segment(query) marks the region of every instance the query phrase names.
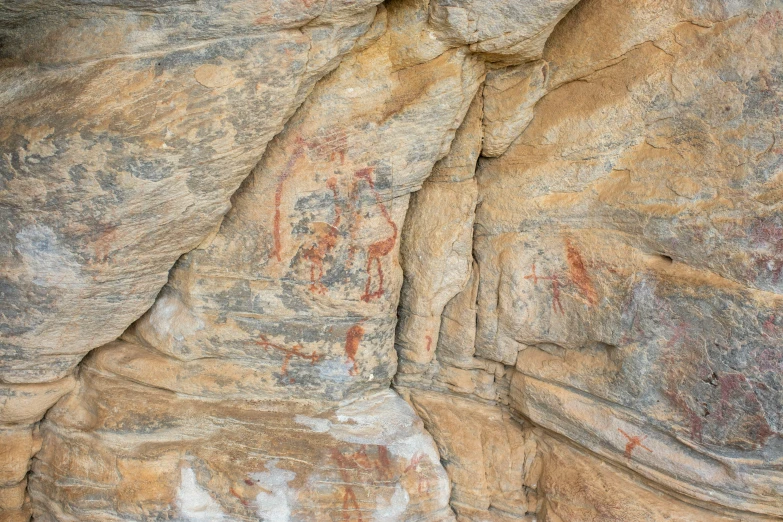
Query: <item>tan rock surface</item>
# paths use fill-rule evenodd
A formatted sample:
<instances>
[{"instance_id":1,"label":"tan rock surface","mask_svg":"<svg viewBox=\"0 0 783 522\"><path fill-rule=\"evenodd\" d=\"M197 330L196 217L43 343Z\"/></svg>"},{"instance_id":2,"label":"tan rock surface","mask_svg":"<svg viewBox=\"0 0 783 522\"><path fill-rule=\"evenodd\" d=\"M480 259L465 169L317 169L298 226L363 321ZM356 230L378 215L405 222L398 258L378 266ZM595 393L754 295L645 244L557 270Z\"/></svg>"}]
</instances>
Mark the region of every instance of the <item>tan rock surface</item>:
<instances>
[{"instance_id":1,"label":"tan rock surface","mask_svg":"<svg viewBox=\"0 0 783 522\"><path fill-rule=\"evenodd\" d=\"M649 487L635 477L620 468L609 465L604 461L550 437L538 437L542 473L537 486L544 499L537 518L543 522L588 521L620 521L625 522L658 521L749 522L774 519L766 517L758 517L745 512L721 515L699 507L688 502L676 501L654 488Z\"/></svg>"},{"instance_id":2,"label":"tan rock surface","mask_svg":"<svg viewBox=\"0 0 783 522\"><path fill-rule=\"evenodd\" d=\"M0 261L4 294L9 303L0 332L0 379L4 382L47 382L63 377L89 350L112 340L149 308L177 257L195 247L229 209L229 199L262 155L265 147L322 76L331 70L371 24L378 0L321 2L304 10L300 1L243 0L235 2L162 3L157 9L138 2L124 5L63 1L44 9L34 3L11 1L0 7L0 33L4 42L0 79L2 163L2 221Z\"/></svg>"},{"instance_id":3,"label":"tan rock surface","mask_svg":"<svg viewBox=\"0 0 783 522\"><path fill-rule=\"evenodd\" d=\"M490 72L487 76L484 92L483 144L482 155L489 157L496 157L502 155L524 130L533 118L535 104L545 95L549 77L549 63L543 59L513 67L508 67Z\"/></svg>"},{"instance_id":4,"label":"tan rock surface","mask_svg":"<svg viewBox=\"0 0 783 522\"><path fill-rule=\"evenodd\" d=\"M539 470L536 458L536 440L526 435L521 426L499 407L444 394L409 390L409 399L424 422L427 429L438 442L441 456L453 485L451 503L460 520L485 520L487 516L493 521L531 519L537 509L535 492ZM534 499L531 505L528 499Z\"/></svg>"},{"instance_id":5,"label":"tan rock surface","mask_svg":"<svg viewBox=\"0 0 783 522\"><path fill-rule=\"evenodd\" d=\"M396 257L410 191L417 189L447 149L483 78L483 64L464 49L453 48L429 60L431 42L405 48L406 69L392 60L400 46L394 35L420 7L411 1L389 7L382 21L391 29L379 32L379 39L345 59L340 67L318 86L268 149L261 163L232 200L232 208L217 233L179 261L154 306L124 337L125 341L98 349L88 366L99 375L110 371L124 387L136 383L177 392L183 399L160 404L158 412L126 412L122 402L101 407L94 403L97 397L121 398L131 391L103 389L104 383L83 372L80 393L53 410L45 426L47 449L39 457L30 487L39 518L70 519L140 518L168 514L197 519L175 495L162 492L150 500L149 514L135 504L113 501L112 488L122 486L123 469L111 460L121 447L133 462L133 473L145 478L159 473L157 461L133 443L146 429L167 431L179 454L163 463L169 478L143 480L196 488L208 517L233 517L230 477L273 472L260 463L226 462L226 448L250 435L233 433L233 425L264 435L272 423L298 427L297 419L314 417L302 426L304 445L267 436L247 443L280 456L312 461L311 466L286 470L302 479L295 485L307 507L274 520L330 520L337 513L375 520L444 520L454 518L448 506L449 485L431 442L419 423L403 430L392 430L407 407L387 389L395 371L394 328L397 298L403 277ZM356 490L327 493L320 501L307 480L318 481L315 465L350 467L352 458L367 476L355 478ZM340 422L358 422L347 448L325 441L316 413L332 411ZM197 457L206 475L192 480L179 462L183 455L202 445L216 448ZM95 502L82 490L57 488L60 478L78 473L85 483L96 484L103 502ZM109 459L81 471L84 439ZM389 471L375 471L387 448L412 445L398 462L390 457ZM219 408L204 412L184 399L235 402L237 409ZM115 493L130 499L152 494L143 481ZM366 419L361 407L367 402L389 414ZM258 401L274 401L280 413L256 411ZM389 495L375 494L372 478L390 485ZM259 518L270 500L265 497L254 503ZM219 481L209 495L204 488L208 475ZM74 435L69 422L84 417L84 423ZM141 415L155 419L148 429L139 424ZM359 408L356 421L341 411ZM214 423L225 427L215 433Z\"/></svg>"},{"instance_id":6,"label":"tan rock surface","mask_svg":"<svg viewBox=\"0 0 783 522\"><path fill-rule=\"evenodd\" d=\"M38 384L0 384L0 520L7 521L29 520L31 506L26 494L27 476L30 466L30 460L40 448L41 442L37 423L48 409L74 388L75 380L73 375L52 383Z\"/></svg>"},{"instance_id":7,"label":"tan rock surface","mask_svg":"<svg viewBox=\"0 0 783 522\"><path fill-rule=\"evenodd\" d=\"M779 10L758 4L611 2L584 1L557 27L543 52L543 62L492 72L484 89L484 154L502 156L478 161L479 190L473 253L477 264L472 282L444 309L438 346L428 366L396 377L396 384L415 400L414 388L471 397L517 413L595 454L583 462L537 434L547 487L539 487L540 518L547 520L764 520L783 515L783 476L780 472L781 332L776 325L783 309L779 277L780 155L774 150L781 131L775 107L782 102L775 77L780 55ZM465 432L480 433L487 420L466 429L465 413L430 430L441 447ZM483 503L474 503L475 519L492 516ZM529 70L545 71L542 82L531 88ZM608 465L634 472L601 474Z\"/></svg>"},{"instance_id":8,"label":"tan rock surface","mask_svg":"<svg viewBox=\"0 0 783 522\"><path fill-rule=\"evenodd\" d=\"M92 357L83 365L80 389L51 413L43 425L44 449L37 457L31 489L37 520L82 521L172 519L191 520L347 520L448 520L448 480L439 462L437 450L410 407L391 390L378 391L345 405L314 405L312 401L270 400L244 401L207 399L137 383L113 373L124 366L100 363Z\"/></svg>"},{"instance_id":9,"label":"tan rock surface","mask_svg":"<svg viewBox=\"0 0 783 522\"><path fill-rule=\"evenodd\" d=\"M775 195L776 159L770 148L780 131L759 105L781 97L761 82L781 41L763 28L764 14L749 6L745 14L707 27L679 23L659 35L659 41L639 45L614 64L551 92L536 105L537 117L502 158L481 162L478 177L482 202L477 218L476 254L480 273L477 355L516 366L511 405L537 423L565 435L606 458L624 464L664 487L703 501L770 515L783 515L783 481L778 469L782 377L774 362L781 359L781 336L775 325L783 307L777 275L776 232L781 203ZM625 448L642 439L647 449L630 453ZM737 45L741 35L753 35L752 43ZM607 120L613 123L596 134L596 127Z\"/></svg>"},{"instance_id":10,"label":"tan rock surface","mask_svg":"<svg viewBox=\"0 0 783 522\"><path fill-rule=\"evenodd\" d=\"M445 305L467 284L472 268L472 246L473 224L478 192L474 177L475 167L481 148L482 99L479 91L452 143L450 153L436 164L430 176L419 191L412 196L402 233L401 264L405 278L401 292L396 335L396 349L402 360L401 372L415 371L416 365L425 365L432 361L438 341L441 318Z\"/></svg>"},{"instance_id":11,"label":"tan rock surface","mask_svg":"<svg viewBox=\"0 0 783 522\"><path fill-rule=\"evenodd\" d=\"M0 216L0 336L0 521L170 520L556 522L772 521L783 517L782 429L783 387L782 77L783 5L780 0L573 0L508 2L498 0L282 1L275 0L92 2L61 0L51 5L14 1L0 6Z\"/></svg>"},{"instance_id":12,"label":"tan rock surface","mask_svg":"<svg viewBox=\"0 0 783 522\"><path fill-rule=\"evenodd\" d=\"M376 2L332 2L302 10L299 2L246 2L103 5L98 3L60 2L45 7L27 2L7 2L0 6L0 38L3 42L0 73L0 150L0 215L4 224L0 231L0 285L3 304L0 325L0 384L13 392L4 396L0 433L5 434L5 422L36 422L45 411L46 393L13 391L30 383L51 383L63 379L89 350L114 339L151 305L175 259L198 244L229 208L229 198L264 152L265 147L321 77L335 67L374 20ZM24 478L32 453L27 444L14 442L18 429L1 436L0 450ZM28 518L15 512L2 511L2 517Z\"/></svg>"}]
</instances>

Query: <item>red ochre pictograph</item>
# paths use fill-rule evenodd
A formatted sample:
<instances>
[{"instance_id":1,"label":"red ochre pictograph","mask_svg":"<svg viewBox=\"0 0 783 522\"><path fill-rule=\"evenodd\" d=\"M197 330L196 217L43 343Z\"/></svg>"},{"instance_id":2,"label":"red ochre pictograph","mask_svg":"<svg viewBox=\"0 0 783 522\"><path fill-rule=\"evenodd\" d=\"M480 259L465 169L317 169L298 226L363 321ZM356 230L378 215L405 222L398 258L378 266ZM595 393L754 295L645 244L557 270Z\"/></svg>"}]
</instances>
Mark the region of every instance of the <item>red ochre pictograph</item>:
<instances>
[{"instance_id":1,"label":"red ochre pictograph","mask_svg":"<svg viewBox=\"0 0 783 522\"><path fill-rule=\"evenodd\" d=\"M332 191L334 200L335 218L331 224L326 224L325 230L321 231L316 231L316 239L313 245L303 251L304 258L308 260L310 264L310 279L311 283L309 287L311 292L324 295L327 291L327 287L321 282L324 275L324 261L327 255L334 249L337 244L339 233L339 228L342 217L342 210L338 204L338 194L336 178L332 177L327 181L327 185Z\"/></svg>"},{"instance_id":2,"label":"red ochre pictograph","mask_svg":"<svg viewBox=\"0 0 783 522\"><path fill-rule=\"evenodd\" d=\"M532 280L536 286L539 280L548 280L552 282L552 301L553 311L564 314L564 310L560 300L560 290L561 284L558 276L555 274L551 276L541 276L536 273L536 266L534 262L531 267L531 273L523 278L525 279Z\"/></svg>"},{"instance_id":3,"label":"red ochre pictograph","mask_svg":"<svg viewBox=\"0 0 783 522\"><path fill-rule=\"evenodd\" d=\"M391 230L391 234L379 241L370 244L367 251L367 261L366 270L368 278L365 287L365 291L361 298L363 301L368 302L372 300L383 296L384 292L384 275L381 259L392 251L396 243L398 233L398 229L396 224L389 213L379 193L376 189L372 176L373 170L372 166L358 170L354 175L356 179L366 181L375 199L379 209ZM373 264L376 264L377 288L375 291L371 291L373 286Z\"/></svg>"},{"instance_id":4,"label":"red ochre pictograph","mask_svg":"<svg viewBox=\"0 0 783 522\"><path fill-rule=\"evenodd\" d=\"M617 429L624 437L628 439L628 443L626 444L624 453L626 458L631 459L633 450L638 447L644 449L652 454L652 450L642 444L646 437L647 436L632 436L628 434L622 429Z\"/></svg>"},{"instance_id":5,"label":"red ochre pictograph","mask_svg":"<svg viewBox=\"0 0 783 522\"><path fill-rule=\"evenodd\" d=\"M532 263L530 275L524 276L524 279L531 280L536 286L539 280L544 280L551 281L552 289L552 306L555 313L564 314L564 310L561 300L561 288L572 282L578 288L580 293L587 301L589 305L593 306L597 304L598 300L598 295L591 278L588 272L583 258L576 246L572 243L570 239L565 239L566 253L566 259L568 266L568 275L563 281L557 273L547 276L539 275L536 271L536 264Z\"/></svg>"},{"instance_id":6,"label":"red ochre pictograph","mask_svg":"<svg viewBox=\"0 0 783 522\"><path fill-rule=\"evenodd\" d=\"M581 254L575 245L573 245L570 239L566 239L566 255L569 268L569 274L571 281L573 281L587 300L590 305L596 305L598 296L586 268Z\"/></svg>"},{"instance_id":7,"label":"red ochre pictograph","mask_svg":"<svg viewBox=\"0 0 783 522\"><path fill-rule=\"evenodd\" d=\"M364 292L360 299L366 302L382 297L384 293L384 273L382 261L395 247L399 231L380 195L373 179L374 167L366 167L356 171L347 203L354 222L350 230L351 242L347 266L351 267L355 253L356 229L362 218L358 209L359 185L362 181L367 184L380 211L390 230L390 234L376 242L371 243L367 249L367 263L365 269L367 276ZM275 190L273 224L273 245L271 257L282 262L281 207L286 181L290 178L297 162L307 150L313 150L318 155L333 161L336 155L340 157L340 164L344 162L347 145L347 137L340 132L307 142L300 137L296 139L297 145L280 172ZM337 246L340 234L339 228L343 219L343 211L340 206L337 179L333 177L326 182L332 193L335 211L335 219L321 230L316 230L316 238L313 244L303 251L303 256L310 264L310 291L319 294L325 294L328 288L322 283L325 257Z\"/></svg>"},{"instance_id":8,"label":"red ochre pictograph","mask_svg":"<svg viewBox=\"0 0 783 522\"><path fill-rule=\"evenodd\" d=\"M358 365L356 360L356 356L358 352L359 346L365 332L363 328L360 324L355 324L346 332L345 350L346 356L353 365L352 369L350 370L350 374L354 376L359 373Z\"/></svg>"},{"instance_id":9,"label":"red ochre pictograph","mask_svg":"<svg viewBox=\"0 0 783 522\"><path fill-rule=\"evenodd\" d=\"M332 450L332 459L339 468L343 489L342 518L343 522L364 522L361 509L352 485L357 482L356 477L350 476L365 472L375 473L381 479L387 479L390 474L391 463L387 448L383 446L377 446L377 457L373 458L367 454L367 447L363 444L358 451L343 454L337 447Z\"/></svg>"},{"instance_id":10,"label":"red ochre pictograph","mask_svg":"<svg viewBox=\"0 0 783 522\"><path fill-rule=\"evenodd\" d=\"M417 476L417 489L419 493L422 493L429 490L429 482L421 472L421 468L420 464L426 455L421 452L417 452L411 459L408 466L404 470L405 473L414 472Z\"/></svg>"},{"instance_id":11,"label":"red ochre pictograph","mask_svg":"<svg viewBox=\"0 0 783 522\"><path fill-rule=\"evenodd\" d=\"M269 342L265 336L261 335L256 343L267 350L271 349L284 353L284 358L281 367L281 375L284 377L288 375L288 367L291 359L295 357L306 360L310 360L313 365L319 360L319 356L314 350L310 355L300 352L304 348L299 344L295 345L291 348ZM294 379L290 377L289 382L293 383Z\"/></svg>"}]
</instances>

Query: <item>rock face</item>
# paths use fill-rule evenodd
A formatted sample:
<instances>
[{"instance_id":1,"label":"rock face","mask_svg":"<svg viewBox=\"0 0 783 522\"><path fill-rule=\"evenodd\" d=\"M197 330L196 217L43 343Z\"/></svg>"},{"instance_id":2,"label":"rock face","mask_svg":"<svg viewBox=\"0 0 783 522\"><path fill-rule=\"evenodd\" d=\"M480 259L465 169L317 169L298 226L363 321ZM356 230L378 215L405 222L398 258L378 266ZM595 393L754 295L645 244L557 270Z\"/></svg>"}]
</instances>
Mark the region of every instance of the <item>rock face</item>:
<instances>
[{"instance_id":1,"label":"rock face","mask_svg":"<svg viewBox=\"0 0 783 522\"><path fill-rule=\"evenodd\" d=\"M783 129L762 107L780 94L763 77L778 66L763 57L778 56L781 42L765 29L765 10L746 5L741 12L706 13L708 20L659 28L660 18L648 23L651 42L637 44L611 65L558 87L538 103L537 117L502 157L482 163L478 177L484 203L477 217L476 253L480 273L476 354L515 366L510 406L543 427L557 431L594 452L682 495L765 514L783 516L781 474L776 470L783 405L783 338L777 324L783 304L778 276L780 215L780 154L773 151ZM591 3L579 9L585 31L603 29ZM568 36L557 34L555 48L568 55ZM610 118L613 128L595 132L597 122ZM554 55L549 68L561 70Z\"/></svg>"},{"instance_id":2,"label":"rock face","mask_svg":"<svg viewBox=\"0 0 783 522\"><path fill-rule=\"evenodd\" d=\"M481 404L453 406L447 393L507 404L509 412L546 430L524 433L523 442L535 441L541 472L521 484L508 481L479 493L460 494L457 480L452 504L463 503L467 521L488 516L471 514L476 508L506 514L504 495L511 489L520 495L536 490L538 517L547 520L740 520L783 516L783 476L780 472L780 413L783 409L781 295L779 236L781 208L779 85L773 77L780 64L779 13L761 4L738 7L681 4L675 7L639 2L618 6L595 1L578 5L549 38L542 61L492 73L484 90L485 156L477 165L478 205L472 252L476 263L472 284L445 306L434 362L422 368L417 352L403 361L397 385L410 390L412 401L447 454L458 452L506 411ZM648 495L638 478L681 499L725 514L726 519L667 502L643 501ZM619 21L645 37L597 43ZM496 467L491 459L510 450L496 449L483 461L456 460L472 474ZM597 470L594 457L636 474L636 487L618 472ZM522 456L505 460L526 478L531 466ZM593 457L560 442L561 437L591 452ZM452 269L444 262L434 272L441 279ZM454 427L473 417L475 428ZM451 421L445 410L465 409ZM525 443L504 442L500 447L523 448ZM445 212L430 204L428 212L441 216ZM462 483L466 491L477 485L469 478ZM492 428L494 437L507 428Z\"/></svg>"},{"instance_id":3,"label":"rock face","mask_svg":"<svg viewBox=\"0 0 783 522\"><path fill-rule=\"evenodd\" d=\"M1 187L2 320L0 324L0 520L82 521L133 520L239 521L755 521L783 519L783 124L783 3L777 0L610 1L389 0L198 1L190 2L59 2L50 10L26 1L0 6Z\"/></svg>"},{"instance_id":4,"label":"rock face","mask_svg":"<svg viewBox=\"0 0 783 522\"><path fill-rule=\"evenodd\" d=\"M372 23L376 2L336 1L304 9L299 2L236 1L187 3L141 2L119 9L111 5L64 1L47 10L26 2L7 2L0 11L3 38L2 103L5 108L0 124L3 161L2 237L3 291L9 305L2 328L2 380L6 382L44 382L64 377L89 350L112 340L150 307L175 259L198 244L229 209L229 198L263 154L264 148L324 74L330 71Z\"/></svg>"}]
</instances>

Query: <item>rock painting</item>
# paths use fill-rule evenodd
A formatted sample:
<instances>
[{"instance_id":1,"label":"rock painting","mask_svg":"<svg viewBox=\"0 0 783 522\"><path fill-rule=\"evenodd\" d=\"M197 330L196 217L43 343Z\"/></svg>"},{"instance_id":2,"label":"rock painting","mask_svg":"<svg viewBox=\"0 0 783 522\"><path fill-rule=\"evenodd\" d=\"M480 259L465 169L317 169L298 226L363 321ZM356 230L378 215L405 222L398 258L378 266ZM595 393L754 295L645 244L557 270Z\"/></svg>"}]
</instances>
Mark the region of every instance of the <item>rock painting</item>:
<instances>
[{"instance_id":1,"label":"rock painting","mask_svg":"<svg viewBox=\"0 0 783 522\"><path fill-rule=\"evenodd\" d=\"M289 363L294 357L305 360L309 360L313 365L320 359L319 355L314 351L309 355L301 352L303 348L302 344L297 344L292 347L288 347L273 343L267 340L265 336L261 335L256 343L267 350L274 350L282 353L284 356L280 371L281 379L287 378ZM289 383L294 383L294 378L288 378Z\"/></svg>"}]
</instances>

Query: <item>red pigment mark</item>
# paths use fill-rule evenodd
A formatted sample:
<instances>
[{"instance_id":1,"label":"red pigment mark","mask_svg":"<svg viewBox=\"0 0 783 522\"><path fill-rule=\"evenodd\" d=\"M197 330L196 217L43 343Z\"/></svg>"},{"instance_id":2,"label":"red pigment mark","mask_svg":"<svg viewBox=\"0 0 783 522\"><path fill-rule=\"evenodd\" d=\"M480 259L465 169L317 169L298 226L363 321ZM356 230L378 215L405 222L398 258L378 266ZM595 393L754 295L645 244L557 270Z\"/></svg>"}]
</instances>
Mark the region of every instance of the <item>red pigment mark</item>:
<instances>
[{"instance_id":1,"label":"red pigment mark","mask_svg":"<svg viewBox=\"0 0 783 522\"><path fill-rule=\"evenodd\" d=\"M560 299L560 288L561 286L559 278L556 274L549 276L538 276L536 272L536 267L534 263L531 268L531 273L523 278L526 279L532 279L535 285L540 280L550 280L552 283L552 304L554 313L558 311L562 314L565 314Z\"/></svg>"},{"instance_id":2,"label":"red pigment mark","mask_svg":"<svg viewBox=\"0 0 783 522\"><path fill-rule=\"evenodd\" d=\"M416 468L420 463L424 456L424 454L418 451L411 459L409 465L405 468L404 472L416 471Z\"/></svg>"},{"instance_id":3,"label":"red pigment mark","mask_svg":"<svg viewBox=\"0 0 783 522\"><path fill-rule=\"evenodd\" d=\"M651 453L653 451L641 443L646 439L646 436L631 436L621 429L617 429L623 436L627 438L629 442L625 445L625 457L629 459L632 457L632 452L635 448L639 447L644 449Z\"/></svg>"},{"instance_id":4,"label":"red pigment mark","mask_svg":"<svg viewBox=\"0 0 783 522\"><path fill-rule=\"evenodd\" d=\"M321 161L334 161L336 156L339 156L341 165L344 164L346 152L348 147L348 136L343 128L338 128L326 134L321 134L307 143L308 148L312 150Z\"/></svg>"},{"instance_id":5,"label":"red pigment mark","mask_svg":"<svg viewBox=\"0 0 783 522\"><path fill-rule=\"evenodd\" d=\"M382 470L387 470L390 468L391 464L386 446L378 446L377 448L378 458L378 462Z\"/></svg>"},{"instance_id":6,"label":"red pigment mark","mask_svg":"<svg viewBox=\"0 0 783 522\"><path fill-rule=\"evenodd\" d=\"M433 338L429 335L428 334L425 338L427 342L426 346L426 350L427 352L431 351L432 339Z\"/></svg>"},{"instance_id":7,"label":"red pigment mark","mask_svg":"<svg viewBox=\"0 0 783 522\"><path fill-rule=\"evenodd\" d=\"M338 238L339 227L342 215L342 211L337 202L338 198L337 184L336 179L333 177L327 181L327 185L332 191L334 200L335 214L335 220L330 224L328 224L326 230L317 235L316 243L311 247L304 250L303 255L310 263L310 277L311 283L309 289L314 293L325 294L327 290L326 286L321 282L324 275L324 259L336 246ZM316 270L319 272L316 278Z\"/></svg>"},{"instance_id":8,"label":"red pigment mark","mask_svg":"<svg viewBox=\"0 0 783 522\"><path fill-rule=\"evenodd\" d=\"M759 218L751 225L749 235L753 246L758 249L764 249L771 254L767 255L761 252L753 252L752 254L757 270L762 273L769 272L773 282L777 284L783 274L783 229L775 218Z\"/></svg>"},{"instance_id":9,"label":"red pigment mark","mask_svg":"<svg viewBox=\"0 0 783 522\"><path fill-rule=\"evenodd\" d=\"M701 345L688 334L688 325L683 322L673 328L671 338L667 343L663 358L664 394L687 419L690 425L691 439L703 443L703 430L706 425L712 427L712 437L721 437L724 443L731 445L742 444L748 441L755 445L764 445L769 438L775 434L769 423L764 408L757 395L757 390L763 391L764 384L753 380L738 372L723 373L715 371L709 362ZM702 403L705 412L696 412L694 393L685 384L692 379L700 379L714 388L709 394L714 404ZM756 367L762 371L766 369L775 371L780 359L779 355L754 352ZM770 356L778 360L775 364L768 360Z\"/></svg>"},{"instance_id":10,"label":"red pigment mark","mask_svg":"<svg viewBox=\"0 0 783 522\"><path fill-rule=\"evenodd\" d=\"M249 506L249 502L243 497L239 494L237 493L233 487L230 487L229 491L231 495L232 495L238 499L243 506ZM252 481L251 484L253 484Z\"/></svg>"},{"instance_id":11,"label":"red pigment mark","mask_svg":"<svg viewBox=\"0 0 783 522\"><path fill-rule=\"evenodd\" d=\"M734 408L728 400L734 395L742 392L742 383L746 381L745 376L737 373L732 373L723 375L718 378L718 384L720 391L720 402L716 417L721 421L725 421L726 416L733 412Z\"/></svg>"},{"instance_id":12,"label":"red pigment mark","mask_svg":"<svg viewBox=\"0 0 783 522\"><path fill-rule=\"evenodd\" d=\"M278 178L278 182L275 193L275 211L273 221L273 237L274 241L273 254L277 261L281 261L281 251L280 222L281 214L280 209L284 185L285 181L289 178L292 173L294 166L298 160L304 153L304 148L305 144L301 138L297 138L298 145L294 153L290 156Z\"/></svg>"},{"instance_id":13,"label":"red pigment mark","mask_svg":"<svg viewBox=\"0 0 783 522\"><path fill-rule=\"evenodd\" d=\"M553 303L553 308L556 312L559 307L560 314L565 314L560 300L560 286L557 274L555 274L548 278L552 280Z\"/></svg>"},{"instance_id":14,"label":"red pigment mark","mask_svg":"<svg viewBox=\"0 0 783 522\"><path fill-rule=\"evenodd\" d=\"M758 27L762 30L769 32L775 30L778 26L783 24L783 13L780 11L771 11L766 13L761 17L757 23Z\"/></svg>"},{"instance_id":15,"label":"red pigment mark","mask_svg":"<svg viewBox=\"0 0 783 522\"><path fill-rule=\"evenodd\" d=\"M351 215L350 238L348 252L348 257L346 261L346 268L351 270L353 262L357 249L356 245L358 228L362 218L360 211L357 207L359 200L359 188L357 180L353 178L346 204L347 212ZM349 281L348 275L345 282Z\"/></svg>"},{"instance_id":16,"label":"red pigment mark","mask_svg":"<svg viewBox=\"0 0 783 522\"><path fill-rule=\"evenodd\" d=\"M677 379L679 369L689 364L680 357L675 358L673 355L667 357L669 363L666 368L665 377L666 387L663 394L687 417L690 428L690 435L692 440L702 442L704 422L700 414L692 409L678 388L680 383ZM674 333L666 345L666 350L668 354L673 354L684 353L684 351L675 349L678 342L683 341L688 342L690 338L687 333L688 324L682 322L674 328Z\"/></svg>"},{"instance_id":17,"label":"red pigment mark","mask_svg":"<svg viewBox=\"0 0 783 522\"><path fill-rule=\"evenodd\" d=\"M250 479L246 479L248 478L244 479L245 484L249 485L247 486L251 486L255 485L255 482Z\"/></svg>"},{"instance_id":18,"label":"red pigment mark","mask_svg":"<svg viewBox=\"0 0 783 522\"><path fill-rule=\"evenodd\" d=\"M289 178L298 159L308 150L313 151L318 159L333 161L335 156L339 155L341 164L344 163L347 146L347 135L343 129L339 129L327 134L316 138L310 141L306 141L300 137L296 138L296 148L284 166L278 178L278 183L275 193L275 212L273 222L273 234L274 242L273 255L277 260L281 261L280 219L281 215L280 209L285 181ZM332 189L335 196L335 205L337 201L336 182L331 178L327 184ZM332 234L336 239L336 229ZM333 241L326 237L326 242ZM313 255L318 260L318 253ZM339 221L339 213L335 220ZM333 244L329 249L333 248Z\"/></svg>"},{"instance_id":19,"label":"red pigment mark","mask_svg":"<svg viewBox=\"0 0 783 522\"><path fill-rule=\"evenodd\" d=\"M757 253L753 253L752 255L756 269L761 273L768 272L771 274L772 282L777 285L783 274L783 260L779 255L769 256L761 255Z\"/></svg>"},{"instance_id":20,"label":"red pigment mark","mask_svg":"<svg viewBox=\"0 0 783 522\"><path fill-rule=\"evenodd\" d=\"M344 489L342 510L343 508L343 521L347 522L351 520L351 514L349 510L353 510L355 513L357 522L363 522L363 519L361 515L361 511L357 501L355 493L352 486L346 485L342 488Z\"/></svg>"},{"instance_id":21,"label":"red pigment mark","mask_svg":"<svg viewBox=\"0 0 783 522\"><path fill-rule=\"evenodd\" d=\"M113 249L113 243L117 237L117 228L112 225L102 225L100 234L93 244L94 257L93 262L106 263L111 255Z\"/></svg>"},{"instance_id":22,"label":"red pigment mark","mask_svg":"<svg viewBox=\"0 0 783 522\"><path fill-rule=\"evenodd\" d=\"M783 372L783 359L775 349L767 348L757 354L755 358L757 362L759 370L762 372Z\"/></svg>"},{"instance_id":23,"label":"red pigment mark","mask_svg":"<svg viewBox=\"0 0 783 522\"><path fill-rule=\"evenodd\" d=\"M777 336L779 328L775 323L776 321L776 315L771 315L763 324L763 330L762 334L766 337L770 337Z\"/></svg>"},{"instance_id":24,"label":"red pigment mark","mask_svg":"<svg viewBox=\"0 0 783 522\"><path fill-rule=\"evenodd\" d=\"M358 451L348 454L344 454L336 448L332 450L332 458L338 466L343 484L343 522L353 520L363 522L361 511L356 495L351 484L358 482L365 482L367 480L357 481L352 475L365 471L375 472L382 479L388 477L391 464L386 446L377 446L377 459L373 459L366 453L366 446L362 445Z\"/></svg>"},{"instance_id":25,"label":"red pigment mark","mask_svg":"<svg viewBox=\"0 0 783 522\"><path fill-rule=\"evenodd\" d=\"M523 278L526 279L532 279L534 283L535 284L539 283L538 282L539 277L537 276L535 263L533 263L531 269L531 274L528 275Z\"/></svg>"},{"instance_id":26,"label":"red pigment mark","mask_svg":"<svg viewBox=\"0 0 783 522\"><path fill-rule=\"evenodd\" d=\"M409 465L405 468L404 473L412 472L416 472L418 479L418 492L421 493L429 490L429 483L426 478L421 475L421 469L419 465L425 456L422 452L417 452L411 459Z\"/></svg>"},{"instance_id":27,"label":"red pigment mark","mask_svg":"<svg viewBox=\"0 0 783 522\"><path fill-rule=\"evenodd\" d=\"M303 347L298 344L291 348L284 347L270 342L263 335L260 336L260 340L255 343L267 349L271 348L283 352L285 355L281 368L281 373L283 376L287 376L289 362L294 356L302 359L309 359L313 365L319 360L319 357L314 350L310 355L301 353L300 351ZM294 382L293 377L288 382Z\"/></svg>"},{"instance_id":28,"label":"red pigment mark","mask_svg":"<svg viewBox=\"0 0 783 522\"><path fill-rule=\"evenodd\" d=\"M748 430L750 436L754 442L760 445L764 445L766 441L774 432L765 418L763 408L758 399L752 385L742 373L731 372L733 373L722 374L718 379L718 385L720 392L720 400L717 417L720 422L727 425L733 425L741 423L744 429Z\"/></svg>"},{"instance_id":29,"label":"red pigment mark","mask_svg":"<svg viewBox=\"0 0 783 522\"><path fill-rule=\"evenodd\" d=\"M366 269L368 277L365 288L365 292L361 299L366 302L382 296L384 292L384 276L381 263L381 259L392 251L396 243L398 233L398 229L396 224L391 217L378 192L375 187L372 177L373 168L370 167L359 170L354 174L356 178L367 182L373 194L377 204L383 216L388 224L391 228L392 234L380 241L373 243L369 246L367 251L368 259ZM372 275L372 266L374 262L377 268L378 286L376 292L371 292L373 276Z\"/></svg>"},{"instance_id":30,"label":"red pigment mark","mask_svg":"<svg viewBox=\"0 0 783 522\"><path fill-rule=\"evenodd\" d=\"M686 414L690 427L690 435L692 440L702 442L703 440L703 421L700 415L691 408L679 392L674 392L669 388L665 393L668 398Z\"/></svg>"},{"instance_id":31,"label":"red pigment mark","mask_svg":"<svg viewBox=\"0 0 783 522\"><path fill-rule=\"evenodd\" d=\"M574 282L585 297L590 305L595 305L597 301L597 294L590 277L585 267L585 264L581 255L577 248L573 245L569 239L566 239L567 261L569 266L570 278Z\"/></svg>"},{"instance_id":32,"label":"red pigment mark","mask_svg":"<svg viewBox=\"0 0 783 522\"><path fill-rule=\"evenodd\" d=\"M349 329L346 334L345 348L345 352L349 360L353 363L353 367L349 374L353 375L358 375L358 365L355 358L358 351L359 345L364 333L364 329L360 324L356 324Z\"/></svg>"}]
</instances>

